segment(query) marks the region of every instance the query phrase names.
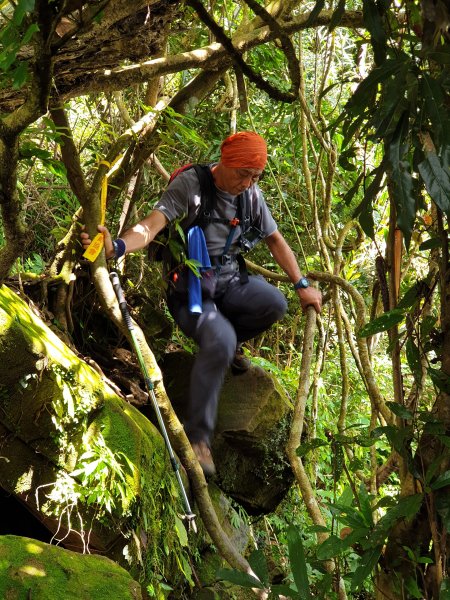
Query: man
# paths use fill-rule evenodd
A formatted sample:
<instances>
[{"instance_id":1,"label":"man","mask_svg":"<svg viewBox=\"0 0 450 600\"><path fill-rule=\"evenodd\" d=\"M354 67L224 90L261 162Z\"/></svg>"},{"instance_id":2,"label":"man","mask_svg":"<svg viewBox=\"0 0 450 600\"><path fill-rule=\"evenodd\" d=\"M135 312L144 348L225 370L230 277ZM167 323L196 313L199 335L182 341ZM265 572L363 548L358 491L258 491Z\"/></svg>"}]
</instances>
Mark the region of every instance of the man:
<instances>
[{"instance_id":1,"label":"man","mask_svg":"<svg viewBox=\"0 0 450 600\"><path fill-rule=\"evenodd\" d=\"M241 344L268 329L275 322L282 319L287 309L286 300L280 291L259 276L247 276L247 282L240 272L237 257L241 251L243 232L239 223L230 236L230 223L238 215L239 195L248 192L250 201L252 225L260 238L265 241L272 255L294 285L303 309L311 305L320 313L322 298L320 291L310 286L308 280L302 276L294 254L279 231L257 184L267 161L267 148L263 138L254 132L240 132L226 138L221 146L221 157L219 162L210 166L216 194L215 222L210 222L204 229L206 245L215 273L216 286L210 297L203 297L201 312L190 312L186 287L179 281L170 285L167 300L170 312L182 331L198 343L198 351L192 371L184 428L205 475L210 476L216 472L210 449L210 444L215 425L219 395L225 374L231 364L235 370L246 371L249 361L242 355ZM150 214L123 234L122 238L112 241L108 230L101 226L97 227L105 236L105 252L108 259L145 248L167 224L181 218L181 224L186 231L193 224L201 202L201 192L199 179L194 168L181 173L171 182ZM82 242L85 247L91 242L87 233L82 233Z\"/></svg>"}]
</instances>

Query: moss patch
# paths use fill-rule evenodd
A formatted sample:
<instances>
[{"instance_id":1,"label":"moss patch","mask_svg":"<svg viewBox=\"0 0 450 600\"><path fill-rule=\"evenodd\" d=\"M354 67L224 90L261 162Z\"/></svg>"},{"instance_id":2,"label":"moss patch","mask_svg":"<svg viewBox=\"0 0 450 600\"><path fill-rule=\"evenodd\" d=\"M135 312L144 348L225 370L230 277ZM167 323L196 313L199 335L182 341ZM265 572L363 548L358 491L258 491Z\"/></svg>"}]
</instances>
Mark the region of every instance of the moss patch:
<instances>
[{"instance_id":1,"label":"moss patch","mask_svg":"<svg viewBox=\"0 0 450 600\"><path fill-rule=\"evenodd\" d=\"M12 493L21 495L59 540L64 537L69 523L73 533L70 548L83 548L80 536L89 534L90 550L104 553L131 572L145 587L152 585L158 593L160 584L170 581L177 584L183 577L192 584L185 530L178 516L184 509L163 439L149 420L133 407L122 401L94 370L76 356L15 293L5 287L0 287L0 433L4 435L0 473L3 488ZM13 576L19 581L38 580L43 571L47 578L50 567L35 558ZM70 598L66 593L40 596L46 600ZM130 597L108 590L108 600ZM12 590L7 591L11 598L29 598ZM8 597L0 587L0 599ZM85 595L90 600L103 596Z\"/></svg>"},{"instance_id":2,"label":"moss patch","mask_svg":"<svg viewBox=\"0 0 450 600\"><path fill-rule=\"evenodd\" d=\"M7 600L25 600L29 598L36 600L59 600L63 599L92 600L110 600L114 598L125 600L140 600L142 596L140 586L127 572L112 561L104 557L93 555L82 555L34 540L15 536L1 536L0 541L0 598Z\"/></svg>"}]
</instances>

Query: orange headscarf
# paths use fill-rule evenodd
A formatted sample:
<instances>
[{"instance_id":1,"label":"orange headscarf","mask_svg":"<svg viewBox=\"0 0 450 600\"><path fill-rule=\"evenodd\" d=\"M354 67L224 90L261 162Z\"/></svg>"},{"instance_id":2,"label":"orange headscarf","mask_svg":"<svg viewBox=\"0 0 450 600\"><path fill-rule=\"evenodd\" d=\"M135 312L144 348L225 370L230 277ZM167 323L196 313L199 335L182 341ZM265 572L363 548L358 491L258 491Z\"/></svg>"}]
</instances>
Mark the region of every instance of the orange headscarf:
<instances>
[{"instance_id":1,"label":"orange headscarf","mask_svg":"<svg viewBox=\"0 0 450 600\"><path fill-rule=\"evenodd\" d=\"M221 161L224 166L234 168L243 168L264 169L267 159L267 148L265 140L259 135L253 132L240 132L231 135L224 140L221 146Z\"/></svg>"}]
</instances>

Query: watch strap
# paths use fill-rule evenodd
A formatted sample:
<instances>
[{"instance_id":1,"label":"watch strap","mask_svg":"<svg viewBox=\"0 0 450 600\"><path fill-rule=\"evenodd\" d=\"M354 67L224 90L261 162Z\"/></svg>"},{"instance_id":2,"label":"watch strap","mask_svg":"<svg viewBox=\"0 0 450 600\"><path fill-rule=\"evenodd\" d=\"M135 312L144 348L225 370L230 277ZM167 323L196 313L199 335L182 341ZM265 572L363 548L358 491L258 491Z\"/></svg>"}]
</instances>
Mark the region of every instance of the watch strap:
<instances>
[{"instance_id":1,"label":"watch strap","mask_svg":"<svg viewBox=\"0 0 450 600\"><path fill-rule=\"evenodd\" d=\"M308 279L305 277L301 277L294 285L294 289L296 290L300 289L304 289L308 288L310 284L309 283Z\"/></svg>"}]
</instances>

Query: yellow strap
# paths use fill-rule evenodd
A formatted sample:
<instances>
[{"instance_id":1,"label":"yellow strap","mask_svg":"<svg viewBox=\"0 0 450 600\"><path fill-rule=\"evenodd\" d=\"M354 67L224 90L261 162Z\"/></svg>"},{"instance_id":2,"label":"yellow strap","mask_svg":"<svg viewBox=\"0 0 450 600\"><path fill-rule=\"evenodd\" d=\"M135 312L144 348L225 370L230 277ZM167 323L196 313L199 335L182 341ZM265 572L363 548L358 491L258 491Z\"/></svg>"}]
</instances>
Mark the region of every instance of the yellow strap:
<instances>
[{"instance_id":1,"label":"yellow strap","mask_svg":"<svg viewBox=\"0 0 450 600\"><path fill-rule=\"evenodd\" d=\"M109 169L102 180L100 201L101 215L101 219L100 224L104 226L106 213L108 178L112 172L113 167L122 156L118 156L111 164L106 161L100 161L100 164L106 165ZM98 233L83 254L83 257L88 259L89 261L94 262L97 258L102 250L104 245L104 233Z\"/></svg>"}]
</instances>

